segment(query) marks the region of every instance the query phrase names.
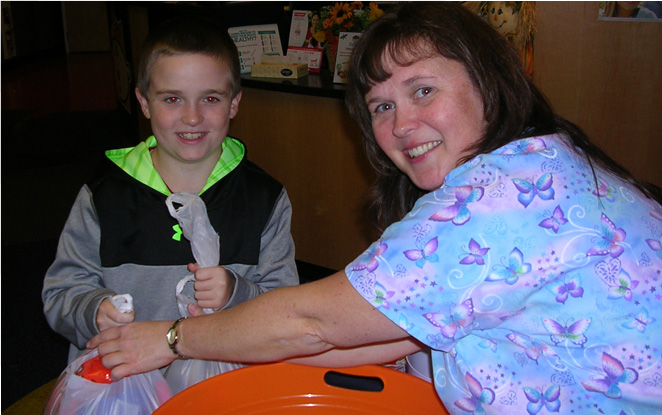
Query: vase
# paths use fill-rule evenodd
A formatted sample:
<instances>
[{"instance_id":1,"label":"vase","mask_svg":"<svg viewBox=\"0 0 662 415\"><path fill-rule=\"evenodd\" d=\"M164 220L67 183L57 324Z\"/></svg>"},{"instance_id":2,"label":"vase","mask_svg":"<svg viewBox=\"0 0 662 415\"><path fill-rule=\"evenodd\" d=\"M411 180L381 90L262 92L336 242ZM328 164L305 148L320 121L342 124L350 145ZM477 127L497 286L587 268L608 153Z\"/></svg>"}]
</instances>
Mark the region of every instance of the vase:
<instances>
[{"instance_id":1,"label":"vase","mask_svg":"<svg viewBox=\"0 0 662 415\"><path fill-rule=\"evenodd\" d=\"M325 53L327 57L328 67L329 65L329 70L333 73L335 69L335 65L337 53L338 45L338 37L334 37L327 40L325 44Z\"/></svg>"}]
</instances>

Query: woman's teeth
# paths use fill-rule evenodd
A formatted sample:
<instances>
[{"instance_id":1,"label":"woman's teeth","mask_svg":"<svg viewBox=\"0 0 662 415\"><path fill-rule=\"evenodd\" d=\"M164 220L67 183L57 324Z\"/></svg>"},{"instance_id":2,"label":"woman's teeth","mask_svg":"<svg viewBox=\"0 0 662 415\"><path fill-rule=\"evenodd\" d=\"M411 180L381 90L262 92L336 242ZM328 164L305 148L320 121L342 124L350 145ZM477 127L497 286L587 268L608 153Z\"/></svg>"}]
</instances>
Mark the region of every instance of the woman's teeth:
<instances>
[{"instance_id":1,"label":"woman's teeth","mask_svg":"<svg viewBox=\"0 0 662 415\"><path fill-rule=\"evenodd\" d=\"M197 139L203 136L203 133L179 133L178 135L182 138L186 140L192 140Z\"/></svg>"},{"instance_id":2,"label":"woman's teeth","mask_svg":"<svg viewBox=\"0 0 662 415\"><path fill-rule=\"evenodd\" d=\"M408 150L408 153L411 159L422 155L429 151L433 148L437 146L442 142L440 141L436 141L428 143L427 143L414 148Z\"/></svg>"}]
</instances>

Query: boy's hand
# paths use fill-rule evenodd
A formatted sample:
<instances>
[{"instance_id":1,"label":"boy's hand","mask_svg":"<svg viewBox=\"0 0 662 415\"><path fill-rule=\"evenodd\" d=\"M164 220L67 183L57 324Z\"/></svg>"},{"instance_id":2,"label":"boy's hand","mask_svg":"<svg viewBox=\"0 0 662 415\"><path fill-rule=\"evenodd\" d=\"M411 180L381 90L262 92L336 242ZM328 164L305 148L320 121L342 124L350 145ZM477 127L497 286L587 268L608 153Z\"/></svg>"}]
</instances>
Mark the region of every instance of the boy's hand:
<instances>
[{"instance_id":1,"label":"boy's hand","mask_svg":"<svg viewBox=\"0 0 662 415\"><path fill-rule=\"evenodd\" d=\"M122 313L118 311L112 303L110 297L102 301L97 312L96 319L97 326L101 332L102 331L108 328L118 326L132 322L135 318L135 311L128 313Z\"/></svg>"},{"instance_id":2,"label":"boy's hand","mask_svg":"<svg viewBox=\"0 0 662 415\"><path fill-rule=\"evenodd\" d=\"M202 268L197 264L188 264L188 270L194 274L196 280L194 284L195 293L195 297L197 304L200 308L209 308L217 311L224 307L232 296L235 286L235 278L226 270L222 267L218 266L214 267Z\"/></svg>"}]
</instances>

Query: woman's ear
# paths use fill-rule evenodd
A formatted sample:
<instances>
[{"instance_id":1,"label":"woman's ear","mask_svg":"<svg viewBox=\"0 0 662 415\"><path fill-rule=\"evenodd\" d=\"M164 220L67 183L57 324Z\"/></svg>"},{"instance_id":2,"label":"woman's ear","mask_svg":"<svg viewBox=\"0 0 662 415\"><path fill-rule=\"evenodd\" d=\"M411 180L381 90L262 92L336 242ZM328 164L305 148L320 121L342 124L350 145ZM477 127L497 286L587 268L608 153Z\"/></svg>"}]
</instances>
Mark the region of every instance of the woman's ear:
<instances>
[{"instance_id":1,"label":"woman's ear","mask_svg":"<svg viewBox=\"0 0 662 415\"><path fill-rule=\"evenodd\" d=\"M145 118L150 119L149 104L148 99L142 95L139 89L140 88L135 88L135 93L138 100L140 104L141 109L145 117Z\"/></svg>"}]
</instances>

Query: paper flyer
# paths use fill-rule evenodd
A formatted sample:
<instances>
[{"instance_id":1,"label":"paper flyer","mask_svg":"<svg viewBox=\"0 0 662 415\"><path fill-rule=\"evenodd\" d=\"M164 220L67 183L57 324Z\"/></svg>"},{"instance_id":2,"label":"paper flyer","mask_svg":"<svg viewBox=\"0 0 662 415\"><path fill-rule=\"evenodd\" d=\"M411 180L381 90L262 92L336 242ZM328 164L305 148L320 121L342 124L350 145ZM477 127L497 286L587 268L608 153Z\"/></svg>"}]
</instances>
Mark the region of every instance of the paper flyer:
<instances>
[{"instance_id":1,"label":"paper flyer","mask_svg":"<svg viewBox=\"0 0 662 415\"><path fill-rule=\"evenodd\" d=\"M263 54L273 56L283 56L283 54L278 27L275 23L266 25L246 26L229 28L228 32L235 43L238 49L241 68L241 73L251 73L251 64L259 63Z\"/></svg>"},{"instance_id":2,"label":"paper flyer","mask_svg":"<svg viewBox=\"0 0 662 415\"><path fill-rule=\"evenodd\" d=\"M358 32L340 32L335 66L333 76L333 83L347 83L348 66L350 58L351 52L354 47L355 42L359 39L362 33Z\"/></svg>"}]
</instances>

